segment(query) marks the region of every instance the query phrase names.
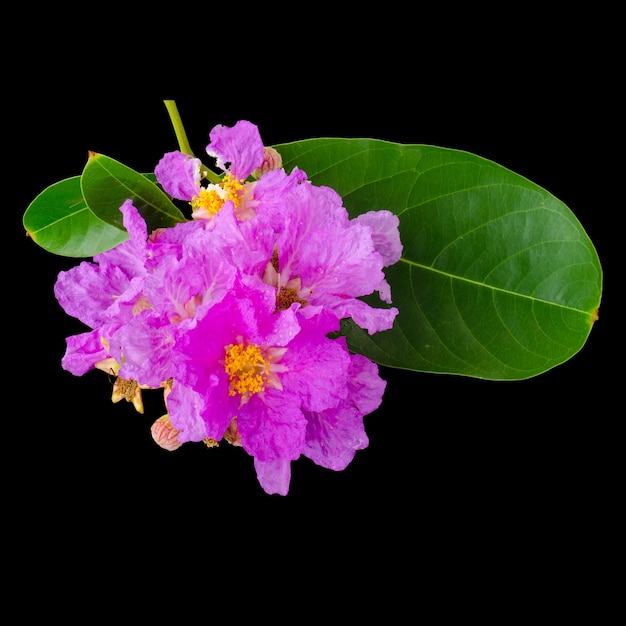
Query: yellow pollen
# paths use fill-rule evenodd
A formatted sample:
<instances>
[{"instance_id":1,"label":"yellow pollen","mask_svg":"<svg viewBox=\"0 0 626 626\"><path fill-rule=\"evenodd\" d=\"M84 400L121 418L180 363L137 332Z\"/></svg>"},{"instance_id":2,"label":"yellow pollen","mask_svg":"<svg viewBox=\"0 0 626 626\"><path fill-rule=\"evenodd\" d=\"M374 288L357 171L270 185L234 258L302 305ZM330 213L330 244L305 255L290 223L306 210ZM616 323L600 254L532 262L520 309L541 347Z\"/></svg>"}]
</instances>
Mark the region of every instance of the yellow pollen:
<instances>
[{"instance_id":1,"label":"yellow pollen","mask_svg":"<svg viewBox=\"0 0 626 626\"><path fill-rule=\"evenodd\" d=\"M269 372L270 364L269 360L264 358L259 347L254 344L247 345L239 344L231 344L226 347L225 370L229 377L229 395L233 396L237 394L248 396L264 390Z\"/></svg>"},{"instance_id":2,"label":"yellow pollen","mask_svg":"<svg viewBox=\"0 0 626 626\"><path fill-rule=\"evenodd\" d=\"M244 188L243 181L237 180L231 174L226 174L221 183L226 195L225 200L232 200L236 209L239 205L241 197L240 193Z\"/></svg>"},{"instance_id":3,"label":"yellow pollen","mask_svg":"<svg viewBox=\"0 0 626 626\"><path fill-rule=\"evenodd\" d=\"M244 188L243 181L237 180L231 174L226 174L222 180L218 185L211 185L200 190L199 194L193 197L190 203L194 211L201 209L209 215L214 215L218 213L227 200L232 200L236 209L241 201L241 192Z\"/></svg>"}]
</instances>

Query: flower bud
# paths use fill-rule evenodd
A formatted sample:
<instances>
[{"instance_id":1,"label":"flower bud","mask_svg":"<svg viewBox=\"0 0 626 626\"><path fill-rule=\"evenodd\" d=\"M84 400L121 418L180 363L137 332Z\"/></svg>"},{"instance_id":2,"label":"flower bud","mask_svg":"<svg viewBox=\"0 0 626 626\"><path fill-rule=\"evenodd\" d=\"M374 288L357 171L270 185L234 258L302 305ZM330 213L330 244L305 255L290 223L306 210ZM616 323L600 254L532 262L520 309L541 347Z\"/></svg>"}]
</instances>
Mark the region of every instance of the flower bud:
<instances>
[{"instance_id":1,"label":"flower bud","mask_svg":"<svg viewBox=\"0 0 626 626\"><path fill-rule=\"evenodd\" d=\"M259 168L255 169L252 173L253 177L258 180L263 175L268 172L282 167L282 157L273 147L264 147L264 158L262 163Z\"/></svg>"},{"instance_id":2,"label":"flower bud","mask_svg":"<svg viewBox=\"0 0 626 626\"><path fill-rule=\"evenodd\" d=\"M169 420L169 415L165 413L165 415L156 420L151 427L151 433L154 440L159 446L168 451L173 451L179 448L182 444L178 439L179 431L172 426Z\"/></svg>"}]
</instances>

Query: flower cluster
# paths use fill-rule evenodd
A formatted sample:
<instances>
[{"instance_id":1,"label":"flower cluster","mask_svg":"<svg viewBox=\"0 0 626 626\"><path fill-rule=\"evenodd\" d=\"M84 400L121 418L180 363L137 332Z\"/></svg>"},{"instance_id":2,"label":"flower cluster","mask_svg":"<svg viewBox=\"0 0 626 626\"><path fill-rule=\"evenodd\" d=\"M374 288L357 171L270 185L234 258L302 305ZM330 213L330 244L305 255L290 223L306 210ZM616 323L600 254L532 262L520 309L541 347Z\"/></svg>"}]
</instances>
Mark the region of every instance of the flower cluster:
<instances>
[{"instance_id":1,"label":"flower cluster","mask_svg":"<svg viewBox=\"0 0 626 626\"><path fill-rule=\"evenodd\" d=\"M166 153L155 168L156 180L173 199L190 203L192 220L151 232L130 199L120 207L129 240L57 276L55 295L63 309L92 329L68 338L62 368L78 376L96 368L116 375L112 401L127 399L142 413L141 389L163 388L167 413L151 426L155 442L170 451L187 442L204 442L211 447L223 440L242 448L253 457L258 480L267 493L287 494L290 482L291 462L304 455L322 467L344 470L357 451L369 445L362 418L380 405L385 387L376 365L363 356L351 353L339 332L341 320L348 317L371 334L391 328L397 313L382 269L398 261L402 249L396 216L387 210L368 212L350 220L339 195L331 188L313 185L298 167L288 174L275 150L263 146L257 127L243 119L230 128L219 124L210 133L207 151L223 174L219 183L207 183L201 160L178 151ZM376 292L388 306L372 307L359 298Z\"/></svg>"}]
</instances>

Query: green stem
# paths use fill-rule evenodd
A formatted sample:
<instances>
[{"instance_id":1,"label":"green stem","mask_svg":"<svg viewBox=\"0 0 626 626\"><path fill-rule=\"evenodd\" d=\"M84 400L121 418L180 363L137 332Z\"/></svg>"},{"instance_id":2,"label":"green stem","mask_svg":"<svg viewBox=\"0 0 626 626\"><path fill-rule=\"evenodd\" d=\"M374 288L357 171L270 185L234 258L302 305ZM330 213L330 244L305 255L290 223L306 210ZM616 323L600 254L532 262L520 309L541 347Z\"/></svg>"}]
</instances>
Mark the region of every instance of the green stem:
<instances>
[{"instance_id":1,"label":"green stem","mask_svg":"<svg viewBox=\"0 0 626 626\"><path fill-rule=\"evenodd\" d=\"M171 120L178 143L181 152L191 156L195 156L192 151L189 143L186 134L177 106L174 100L163 100ZM213 172L203 164L202 167L204 176L212 183L217 183L221 180L217 174Z\"/></svg>"},{"instance_id":2,"label":"green stem","mask_svg":"<svg viewBox=\"0 0 626 626\"><path fill-rule=\"evenodd\" d=\"M188 141L184 127L178 111L177 106L174 100L163 100L171 120L181 152L189 155L194 156Z\"/></svg>"}]
</instances>

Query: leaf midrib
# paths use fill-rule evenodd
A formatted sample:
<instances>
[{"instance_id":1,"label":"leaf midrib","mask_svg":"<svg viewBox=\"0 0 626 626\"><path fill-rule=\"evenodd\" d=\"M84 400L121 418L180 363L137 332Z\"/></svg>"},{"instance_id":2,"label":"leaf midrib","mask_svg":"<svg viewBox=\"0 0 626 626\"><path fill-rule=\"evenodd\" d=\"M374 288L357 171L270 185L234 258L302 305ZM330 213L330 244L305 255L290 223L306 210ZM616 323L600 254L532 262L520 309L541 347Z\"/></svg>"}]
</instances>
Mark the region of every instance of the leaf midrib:
<instances>
[{"instance_id":1,"label":"leaf midrib","mask_svg":"<svg viewBox=\"0 0 626 626\"><path fill-rule=\"evenodd\" d=\"M589 315L589 311L568 306L526 294L513 291L461 276L437 269L431 266L418 263L410 260L402 256L399 262L405 263L410 266L424 270L433 272L451 279L491 290L491 291L529 300L535 302L546 304L563 309L586 315Z\"/></svg>"}]
</instances>

